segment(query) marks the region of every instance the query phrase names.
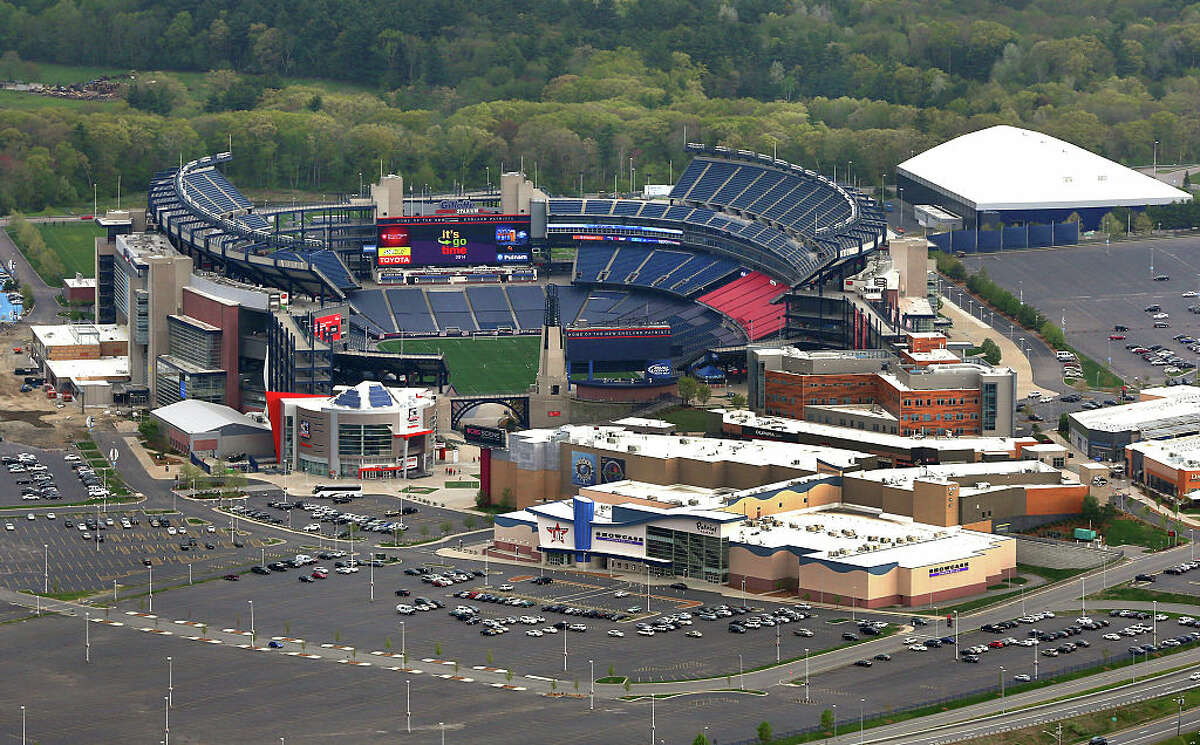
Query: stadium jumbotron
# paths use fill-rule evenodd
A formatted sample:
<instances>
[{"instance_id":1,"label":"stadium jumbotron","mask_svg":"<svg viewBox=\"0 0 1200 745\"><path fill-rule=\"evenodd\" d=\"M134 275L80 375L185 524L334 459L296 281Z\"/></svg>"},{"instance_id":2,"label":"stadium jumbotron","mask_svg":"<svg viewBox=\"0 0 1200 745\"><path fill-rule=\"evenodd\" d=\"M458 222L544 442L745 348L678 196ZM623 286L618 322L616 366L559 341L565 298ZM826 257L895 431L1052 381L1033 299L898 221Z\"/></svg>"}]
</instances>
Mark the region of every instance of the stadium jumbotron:
<instances>
[{"instance_id":1,"label":"stadium jumbotron","mask_svg":"<svg viewBox=\"0 0 1200 745\"><path fill-rule=\"evenodd\" d=\"M969 133L924 151L897 166L897 182L908 205L928 204L941 207L963 219L964 226L972 228L991 223L1047 223L1064 221L1073 213L1079 214L1084 229L1096 229L1104 214L1117 207L1138 209L1192 199L1190 194L1065 141L1041 133L1005 125L999 125Z\"/></svg>"},{"instance_id":2,"label":"stadium jumbotron","mask_svg":"<svg viewBox=\"0 0 1200 745\"><path fill-rule=\"evenodd\" d=\"M666 198L558 198L545 194L517 174L505 174L500 191L418 199L404 194L402 178L390 176L374 188L374 199L346 198L330 204L256 209L216 168L232 155L219 153L156 175L149 187L149 214L154 224L201 268L221 272L237 279L348 307L351 345L396 338L497 336L541 333L548 284L557 284L562 326L670 324L669 359L678 370L702 358L709 349L737 348L748 341L787 335L783 294L843 274L885 243L885 215L873 198L798 165L749 151L689 144L694 157ZM549 260L569 247L575 255L569 267Z\"/></svg>"}]
</instances>

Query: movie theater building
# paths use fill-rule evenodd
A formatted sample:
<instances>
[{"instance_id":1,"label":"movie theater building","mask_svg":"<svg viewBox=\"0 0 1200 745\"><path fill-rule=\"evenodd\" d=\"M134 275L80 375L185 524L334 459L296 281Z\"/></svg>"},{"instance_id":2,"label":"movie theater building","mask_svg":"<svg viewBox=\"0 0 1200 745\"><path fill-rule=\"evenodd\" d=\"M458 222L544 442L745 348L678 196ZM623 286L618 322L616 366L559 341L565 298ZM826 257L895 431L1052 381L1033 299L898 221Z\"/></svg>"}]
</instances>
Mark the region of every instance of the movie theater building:
<instances>
[{"instance_id":1,"label":"movie theater building","mask_svg":"<svg viewBox=\"0 0 1200 745\"><path fill-rule=\"evenodd\" d=\"M331 397L268 392L267 405L280 463L287 463L290 469L323 476L366 479L411 477L430 475L436 454L433 447L436 425L435 394L425 388L389 388L377 382L366 381L352 387L341 388Z\"/></svg>"},{"instance_id":2,"label":"movie theater building","mask_svg":"<svg viewBox=\"0 0 1200 745\"><path fill-rule=\"evenodd\" d=\"M492 555L597 570L605 569L702 580L760 592L784 589L814 600L873 607L899 604L914 605L973 594L1015 572L1015 540L952 526L929 525L876 509L837 502L836 477L814 476L794 483L738 494L676 485L669 487L627 481L581 490L581 496L496 516Z\"/></svg>"}]
</instances>

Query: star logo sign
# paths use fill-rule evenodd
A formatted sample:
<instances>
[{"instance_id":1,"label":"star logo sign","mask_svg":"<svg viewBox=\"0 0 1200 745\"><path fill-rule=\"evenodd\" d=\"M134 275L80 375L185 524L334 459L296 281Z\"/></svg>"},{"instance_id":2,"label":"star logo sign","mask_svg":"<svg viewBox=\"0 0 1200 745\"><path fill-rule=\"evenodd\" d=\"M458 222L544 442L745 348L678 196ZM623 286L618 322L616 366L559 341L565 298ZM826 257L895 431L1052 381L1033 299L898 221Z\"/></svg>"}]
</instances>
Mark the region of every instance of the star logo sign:
<instances>
[{"instance_id":1,"label":"star logo sign","mask_svg":"<svg viewBox=\"0 0 1200 745\"><path fill-rule=\"evenodd\" d=\"M565 536L568 532L568 528L563 527L557 523L556 523L554 527L548 527L547 530L551 537L551 542L556 542L565 543Z\"/></svg>"}]
</instances>

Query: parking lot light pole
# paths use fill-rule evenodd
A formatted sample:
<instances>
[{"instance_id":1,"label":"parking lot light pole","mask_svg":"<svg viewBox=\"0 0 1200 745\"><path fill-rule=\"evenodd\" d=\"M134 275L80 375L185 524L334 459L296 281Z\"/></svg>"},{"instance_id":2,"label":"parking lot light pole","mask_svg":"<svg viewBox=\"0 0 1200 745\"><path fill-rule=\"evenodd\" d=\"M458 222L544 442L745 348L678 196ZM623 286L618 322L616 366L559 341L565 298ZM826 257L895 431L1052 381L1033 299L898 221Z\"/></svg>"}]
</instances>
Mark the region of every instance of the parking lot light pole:
<instances>
[{"instance_id":1,"label":"parking lot light pole","mask_svg":"<svg viewBox=\"0 0 1200 745\"><path fill-rule=\"evenodd\" d=\"M1005 672L1005 668L1002 664L999 668L1000 686L1001 698L1002 714L1006 713L1005 696L1005 680L1004 676Z\"/></svg>"},{"instance_id":2,"label":"parking lot light pole","mask_svg":"<svg viewBox=\"0 0 1200 745\"><path fill-rule=\"evenodd\" d=\"M1184 696L1180 696L1173 701L1178 704L1177 717L1177 731L1176 736L1181 737L1181 725L1182 707L1185 702Z\"/></svg>"},{"instance_id":3,"label":"parking lot light pole","mask_svg":"<svg viewBox=\"0 0 1200 745\"><path fill-rule=\"evenodd\" d=\"M85 663L90 663L90 612L85 612Z\"/></svg>"},{"instance_id":4,"label":"parking lot light pole","mask_svg":"<svg viewBox=\"0 0 1200 745\"><path fill-rule=\"evenodd\" d=\"M565 632L568 630L564 628L563 631L563 672L567 671L568 667L567 635Z\"/></svg>"},{"instance_id":5,"label":"parking lot light pole","mask_svg":"<svg viewBox=\"0 0 1200 745\"><path fill-rule=\"evenodd\" d=\"M402 638L402 649L401 653L403 662L407 667L406 639L406 626L404 621L400 621L401 630Z\"/></svg>"},{"instance_id":6,"label":"parking lot light pole","mask_svg":"<svg viewBox=\"0 0 1200 745\"><path fill-rule=\"evenodd\" d=\"M26 745L26 707L22 705L20 706L21 716L21 744Z\"/></svg>"},{"instance_id":7,"label":"parking lot light pole","mask_svg":"<svg viewBox=\"0 0 1200 745\"><path fill-rule=\"evenodd\" d=\"M954 613L955 637L955 655L956 661L960 661L959 640L959 627L958 612L957 609Z\"/></svg>"},{"instance_id":8,"label":"parking lot light pole","mask_svg":"<svg viewBox=\"0 0 1200 745\"><path fill-rule=\"evenodd\" d=\"M153 613L153 567L151 564L148 568L149 572L149 579L148 608L150 613Z\"/></svg>"},{"instance_id":9,"label":"parking lot light pole","mask_svg":"<svg viewBox=\"0 0 1200 745\"><path fill-rule=\"evenodd\" d=\"M439 727L441 739L441 745L445 745L445 736L444 723L439 721Z\"/></svg>"},{"instance_id":10,"label":"parking lot light pole","mask_svg":"<svg viewBox=\"0 0 1200 745\"><path fill-rule=\"evenodd\" d=\"M248 600L250 612L250 628L252 639L256 636L255 622L254 617L254 607L253 600Z\"/></svg>"},{"instance_id":11,"label":"parking lot light pole","mask_svg":"<svg viewBox=\"0 0 1200 745\"><path fill-rule=\"evenodd\" d=\"M173 660L171 656L166 657L168 664L169 683L168 686L168 696L169 706L173 708Z\"/></svg>"},{"instance_id":12,"label":"parking lot light pole","mask_svg":"<svg viewBox=\"0 0 1200 745\"><path fill-rule=\"evenodd\" d=\"M805 703L810 703L811 701L809 690L809 648L805 648L805 681L804 685L805 695Z\"/></svg>"},{"instance_id":13,"label":"parking lot light pole","mask_svg":"<svg viewBox=\"0 0 1200 745\"><path fill-rule=\"evenodd\" d=\"M650 568L647 562L646 569L646 612L649 613L650 611L650 591L649 584Z\"/></svg>"},{"instance_id":14,"label":"parking lot light pole","mask_svg":"<svg viewBox=\"0 0 1200 745\"><path fill-rule=\"evenodd\" d=\"M1153 617L1152 621L1153 637L1152 643L1157 647L1157 600L1153 600Z\"/></svg>"},{"instance_id":15,"label":"parking lot light pole","mask_svg":"<svg viewBox=\"0 0 1200 745\"><path fill-rule=\"evenodd\" d=\"M837 735L837 704L832 704L833 722L833 737L836 741Z\"/></svg>"},{"instance_id":16,"label":"parking lot light pole","mask_svg":"<svg viewBox=\"0 0 1200 745\"><path fill-rule=\"evenodd\" d=\"M1031 648L1033 654L1033 658L1034 674L1033 678L1035 681L1038 680L1038 646L1034 644Z\"/></svg>"},{"instance_id":17,"label":"parking lot light pole","mask_svg":"<svg viewBox=\"0 0 1200 745\"><path fill-rule=\"evenodd\" d=\"M43 594L48 594L48 544L43 544L44 552L44 577Z\"/></svg>"},{"instance_id":18,"label":"parking lot light pole","mask_svg":"<svg viewBox=\"0 0 1200 745\"><path fill-rule=\"evenodd\" d=\"M590 697L589 710L594 711L594 695L595 691L594 686L595 679L594 674L594 661L589 658L589 695Z\"/></svg>"},{"instance_id":19,"label":"parking lot light pole","mask_svg":"<svg viewBox=\"0 0 1200 745\"><path fill-rule=\"evenodd\" d=\"M776 663L780 662L780 629L778 623L776 626L776 638L775 642L776 650Z\"/></svg>"},{"instance_id":20,"label":"parking lot light pole","mask_svg":"<svg viewBox=\"0 0 1200 745\"><path fill-rule=\"evenodd\" d=\"M411 726L411 686L410 681L406 681L406 730L409 735L412 731Z\"/></svg>"},{"instance_id":21,"label":"parking lot light pole","mask_svg":"<svg viewBox=\"0 0 1200 745\"><path fill-rule=\"evenodd\" d=\"M864 741L864 716L863 714L865 702L865 698L860 698L860 745L863 745Z\"/></svg>"},{"instance_id":22,"label":"parking lot light pole","mask_svg":"<svg viewBox=\"0 0 1200 745\"><path fill-rule=\"evenodd\" d=\"M656 728L655 715L655 698L652 693L650 698L651 704L651 712L650 735L650 745L654 745Z\"/></svg>"},{"instance_id":23,"label":"parking lot light pole","mask_svg":"<svg viewBox=\"0 0 1200 745\"><path fill-rule=\"evenodd\" d=\"M369 579L370 595L370 602L374 603L374 579L373 575L374 563L372 560L369 564L370 580Z\"/></svg>"},{"instance_id":24,"label":"parking lot light pole","mask_svg":"<svg viewBox=\"0 0 1200 745\"><path fill-rule=\"evenodd\" d=\"M739 665L739 687L744 691L744 673L743 658L741 654L738 655Z\"/></svg>"},{"instance_id":25,"label":"parking lot light pole","mask_svg":"<svg viewBox=\"0 0 1200 745\"><path fill-rule=\"evenodd\" d=\"M164 696L164 745L169 745L169 735L170 731L169 726L169 702L168 697Z\"/></svg>"}]
</instances>

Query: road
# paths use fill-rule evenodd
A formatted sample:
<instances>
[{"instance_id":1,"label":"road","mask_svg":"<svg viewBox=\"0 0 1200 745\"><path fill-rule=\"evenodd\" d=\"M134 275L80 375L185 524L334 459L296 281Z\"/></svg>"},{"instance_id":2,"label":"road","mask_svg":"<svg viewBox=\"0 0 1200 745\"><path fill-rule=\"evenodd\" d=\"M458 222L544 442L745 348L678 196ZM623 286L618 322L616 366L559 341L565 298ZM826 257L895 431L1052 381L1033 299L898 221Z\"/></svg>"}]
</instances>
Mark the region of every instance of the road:
<instances>
[{"instance_id":1,"label":"road","mask_svg":"<svg viewBox=\"0 0 1200 745\"><path fill-rule=\"evenodd\" d=\"M29 262L19 250L6 231L0 229L0 259L6 267L10 259L14 259L16 263L15 277L22 283L30 286L35 302L34 308L23 317L23 321L33 324L53 324L62 320L56 315L59 308L54 298L59 292L59 288L50 288L33 269Z\"/></svg>"}]
</instances>

